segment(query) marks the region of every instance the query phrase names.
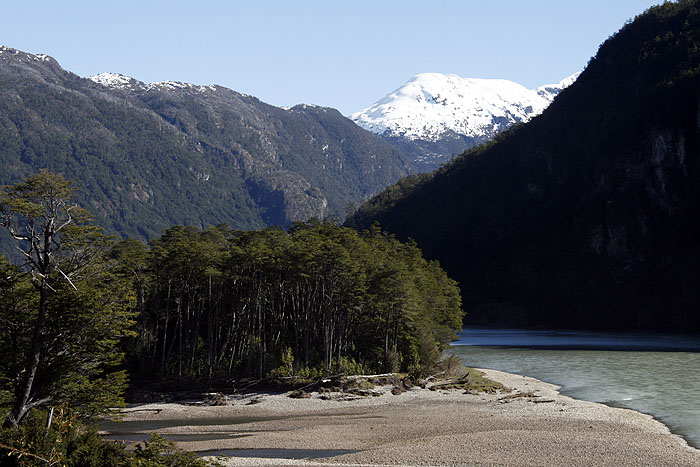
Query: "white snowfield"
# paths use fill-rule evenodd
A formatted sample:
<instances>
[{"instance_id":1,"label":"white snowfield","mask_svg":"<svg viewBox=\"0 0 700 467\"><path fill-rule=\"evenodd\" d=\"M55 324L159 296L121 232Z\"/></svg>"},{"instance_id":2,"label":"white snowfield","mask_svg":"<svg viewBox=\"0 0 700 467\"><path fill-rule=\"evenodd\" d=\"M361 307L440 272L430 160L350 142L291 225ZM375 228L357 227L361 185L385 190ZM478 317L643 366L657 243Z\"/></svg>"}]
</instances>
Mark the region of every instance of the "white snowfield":
<instances>
[{"instance_id":1,"label":"white snowfield","mask_svg":"<svg viewBox=\"0 0 700 467\"><path fill-rule=\"evenodd\" d=\"M378 134L430 141L437 141L448 131L470 137L491 136L515 123L527 121L542 112L560 91L574 82L580 73L575 73L558 83L541 86L532 90L509 80L465 78L453 74L425 73L414 76L405 84L374 104L350 116L359 126Z\"/></svg>"}]
</instances>

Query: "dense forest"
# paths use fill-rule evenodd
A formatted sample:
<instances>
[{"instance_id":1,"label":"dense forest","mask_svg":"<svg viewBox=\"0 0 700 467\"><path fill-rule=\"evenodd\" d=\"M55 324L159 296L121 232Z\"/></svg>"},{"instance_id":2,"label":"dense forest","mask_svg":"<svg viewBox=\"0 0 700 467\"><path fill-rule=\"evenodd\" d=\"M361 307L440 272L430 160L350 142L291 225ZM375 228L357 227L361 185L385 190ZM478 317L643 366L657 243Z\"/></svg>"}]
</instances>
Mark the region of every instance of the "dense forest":
<instances>
[{"instance_id":1,"label":"dense forest","mask_svg":"<svg viewBox=\"0 0 700 467\"><path fill-rule=\"evenodd\" d=\"M363 233L329 223L312 222L293 225L288 231L273 228L249 232L235 232L221 226L200 231L190 227L174 227L152 242L149 249L132 241L119 243L112 253L120 262L129 265L138 291L139 313L134 361L140 374L156 375L167 380L193 379L198 380L246 375L262 376L282 363L281 357L289 353L303 370L317 369L320 373L334 371L347 364L365 371L415 371L422 365L430 366L461 325L460 299L455 283L446 276L437 263L425 261L414 244L403 244L373 228Z\"/></svg>"},{"instance_id":2,"label":"dense forest","mask_svg":"<svg viewBox=\"0 0 700 467\"><path fill-rule=\"evenodd\" d=\"M314 378L329 374L403 371L419 377L432 370L445 346L455 337L463 319L458 287L434 261L426 261L414 243L402 243L373 226L363 232L316 220L291 225L288 229L272 228L256 231L238 231L223 225L203 229L175 226L147 244L135 239L116 241L90 222L90 213L72 202L76 190L63 176L42 171L23 182L5 187L0 195L0 224L15 240L24 262L15 265L0 256L0 401L5 429L0 435L0 446L10 458L28 453L65 459L109 448L78 425L122 404L126 385L154 382L205 386L211 382L246 377L291 377ZM73 444L56 441L68 429ZM162 446L157 438L151 448Z\"/></svg>"},{"instance_id":3,"label":"dense forest","mask_svg":"<svg viewBox=\"0 0 700 467\"><path fill-rule=\"evenodd\" d=\"M543 114L498 136L494 141L466 153L433 174L402 180L362 205L346 224L363 229L377 222L400 239L414 238L428 258L438 259L448 273L459 282L469 321L497 325L699 331L700 225L698 218L700 175L700 1L680 1L651 8L607 40L573 85L563 91Z\"/></svg>"}]
</instances>

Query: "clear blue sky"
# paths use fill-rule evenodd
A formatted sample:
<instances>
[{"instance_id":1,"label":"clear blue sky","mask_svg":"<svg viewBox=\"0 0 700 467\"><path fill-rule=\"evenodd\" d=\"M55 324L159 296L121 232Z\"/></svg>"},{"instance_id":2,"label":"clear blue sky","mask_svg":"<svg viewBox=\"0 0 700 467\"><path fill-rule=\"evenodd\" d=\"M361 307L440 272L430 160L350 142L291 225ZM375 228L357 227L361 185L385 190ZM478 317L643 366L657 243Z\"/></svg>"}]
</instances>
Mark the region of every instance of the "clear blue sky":
<instances>
[{"instance_id":1,"label":"clear blue sky","mask_svg":"<svg viewBox=\"0 0 700 467\"><path fill-rule=\"evenodd\" d=\"M34 53L46 53L57 59L64 68L84 77L106 71L125 74L146 82L172 80L203 84L219 84L279 106L307 103L336 107L346 115L367 106L404 83L415 74L427 72L454 73L465 77L506 78L530 87L557 81L583 68L602 42L621 27L623 23L659 1L651 0L523 1L415 0L290 0L190 1L132 0L102 1L36 0L5 2L0 10L0 44Z\"/></svg>"}]
</instances>

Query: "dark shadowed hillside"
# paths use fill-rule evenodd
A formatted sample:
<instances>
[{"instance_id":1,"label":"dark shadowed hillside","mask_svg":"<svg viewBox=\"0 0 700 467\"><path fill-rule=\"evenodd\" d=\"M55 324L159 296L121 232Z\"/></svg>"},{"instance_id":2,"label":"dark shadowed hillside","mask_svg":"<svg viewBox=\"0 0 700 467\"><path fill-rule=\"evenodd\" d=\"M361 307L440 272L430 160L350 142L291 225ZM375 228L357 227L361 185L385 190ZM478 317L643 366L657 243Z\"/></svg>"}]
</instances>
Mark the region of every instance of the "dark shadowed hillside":
<instances>
[{"instance_id":1,"label":"dark shadowed hillside","mask_svg":"<svg viewBox=\"0 0 700 467\"><path fill-rule=\"evenodd\" d=\"M700 1L665 4L648 10L604 43L575 83L561 93L542 115L498 137L497 141L462 155L455 162L433 174L401 181L364 205L348 223L364 227L376 221L402 239L413 237L429 257L439 259L449 274L461 283L468 322L596 328L700 329L700 128Z\"/></svg>"},{"instance_id":2,"label":"dark shadowed hillside","mask_svg":"<svg viewBox=\"0 0 700 467\"><path fill-rule=\"evenodd\" d=\"M172 82L145 84L122 75L104 74L86 80L62 69L54 59L0 46L0 185L18 182L43 167L76 181L81 203L95 214L97 222L111 232L148 240L176 223L202 227L225 222L235 228L248 229L334 215L343 217L349 204L366 198L410 172L403 155L374 134L361 129L334 109L300 105L288 110L275 107L219 86L201 86Z\"/></svg>"}]
</instances>

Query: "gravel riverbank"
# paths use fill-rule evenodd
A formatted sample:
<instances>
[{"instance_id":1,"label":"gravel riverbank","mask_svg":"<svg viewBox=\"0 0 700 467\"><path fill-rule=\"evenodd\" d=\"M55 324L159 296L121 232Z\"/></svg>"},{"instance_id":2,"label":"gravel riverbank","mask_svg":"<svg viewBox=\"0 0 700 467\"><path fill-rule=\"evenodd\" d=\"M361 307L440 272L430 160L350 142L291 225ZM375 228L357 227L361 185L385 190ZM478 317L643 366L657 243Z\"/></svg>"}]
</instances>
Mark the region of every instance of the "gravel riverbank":
<instances>
[{"instance_id":1,"label":"gravel riverbank","mask_svg":"<svg viewBox=\"0 0 700 467\"><path fill-rule=\"evenodd\" d=\"M509 394L466 394L461 390L430 390L415 388L395 396L388 390L379 397L353 397L337 394L322 400L317 392L309 398L294 399L282 394L254 394L228 397L226 406L204 406L173 404L149 404L125 409L125 421L178 421L173 425L154 430L162 434L180 437L179 447L192 451L235 450L246 457L220 458L225 465L560 465L700 465L700 451L689 447L683 439L670 433L667 427L650 416L633 411L574 399L558 394L557 386L526 377L492 370L482 370L487 377L513 389ZM280 458L305 455L320 456L333 455L307 460ZM238 423L232 426L229 421L239 417ZM198 435L188 440L186 435Z\"/></svg>"}]
</instances>

